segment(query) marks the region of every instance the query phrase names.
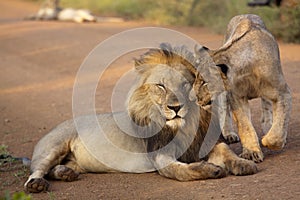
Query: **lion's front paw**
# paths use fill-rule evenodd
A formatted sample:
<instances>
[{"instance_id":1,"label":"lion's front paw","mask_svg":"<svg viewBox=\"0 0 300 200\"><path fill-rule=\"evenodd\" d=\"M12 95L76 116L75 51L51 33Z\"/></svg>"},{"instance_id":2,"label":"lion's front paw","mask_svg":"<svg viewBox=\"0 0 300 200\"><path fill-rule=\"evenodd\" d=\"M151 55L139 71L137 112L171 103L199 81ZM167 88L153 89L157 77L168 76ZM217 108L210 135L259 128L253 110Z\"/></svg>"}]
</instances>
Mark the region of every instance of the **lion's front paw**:
<instances>
[{"instance_id":1,"label":"lion's front paw","mask_svg":"<svg viewBox=\"0 0 300 200\"><path fill-rule=\"evenodd\" d=\"M214 175L213 178L222 178L226 176L227 174L225 169L221 167L217 166L219 168L214 171Z\"/></svg>"},{"instance_id":2,"label":"lion's front paw","mask_svg":"<svg viewBox=\"0 0 300 200\"><path fill-rule=\"evenodd\" d=\"M262 142L263 146L264 146L272 150L281 150L284 146L286 142L286 139L283 138L278 136L278 134L276 135L269 132L269 133L262 138Z\"/></svg>"},{"instance_id":3,"label":"lion's front paw","mask_svg":"<svg viewBox=\"0 0 300 200\"><path fill-rule=\"evenodd\" d=\"M227 143L231 144L239 142L239 138L237 134L235 132L231 131L228 133L223 135L223 136Z\"/></svg>"},{"instance_id":4,"label":"lion's front paw","mask_svg":"<svg viewBox=\"0 0 300 200\"><path fill-rule=\"evenodd\" d=\"M194 180L200 179L217 178L221 178L226 176L227 174L225 169L219 166L215 165L211 163L203 162L199 162L197 163L193 163L189 164L190 175L192 176Z\"/></svg>"},{"instance_id":5,"label":"lion's front paw","mask_svg":"<svg viewBox=\"0 0 300 200\"><path fill-rule=\"evenodd\" d=\"M258 171L257 165L252 161L244 159L240 159L232 162L230 172L235 175L249 175L257 173Z\"/></svg>"},{"instance_id":6,"label":"lion's front paw","mask_svg":"<svg viewBox=\"0 0 300 200\"><path fill-rule=\"evenodd\" d=\"M262 162L264 157L262 152L261 150L257 151L250 150L245 148L243 148L243 152L240 155L240 157L245 158L243 159L251 160L257 163Z\"/></svg>"},{"instance_id":7,"label":"lion's front paw","mask_svg":"<svg viewBox=\"0 0 300 200\"><path fill-rule=\"evenodd\" d=\"M48 181L43 178L34 178L30 180L26 183L25 188L28 192L33 193L38 193L44 191L48 191L50 185Z\"/></svg>"}]
</instances>

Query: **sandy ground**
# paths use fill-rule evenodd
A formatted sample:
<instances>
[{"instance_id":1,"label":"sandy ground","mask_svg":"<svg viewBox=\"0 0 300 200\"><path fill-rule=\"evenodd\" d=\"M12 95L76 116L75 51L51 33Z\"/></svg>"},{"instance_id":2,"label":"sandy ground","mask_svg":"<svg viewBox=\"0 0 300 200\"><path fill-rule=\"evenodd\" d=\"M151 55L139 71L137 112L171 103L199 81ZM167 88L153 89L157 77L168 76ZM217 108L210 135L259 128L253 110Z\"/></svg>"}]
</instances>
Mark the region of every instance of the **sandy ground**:
<instances>
[{"instance_id":1,"label":"sandy ground","mask_svg":"<svg viewBox=\"0 0 300 200\"><path fill-rule=\"evenodd\" d=\"M95 46L112 35L131 28L147 26L150 24L138 22L82 24L55 22L45 22L23 21L23 17L37 11L38 6L32 3L15 0L0 1L0 68L0 144L7 145L10 153L16 156L21 156L31 157L34 146L41 137L62 121L72 117L72 89L76 74L83 60ZM231 176L222 179L187 182L179 182L161 177L157 173L137 174L81 174L78 181L68 183L57 181L51 181L51 192L32 195L34 199L298 199L300 194L300 122L300 87L299 83L300 73L300 45L279 43L284 74L293 92L293 109L289 128L288 143L282 151L271 151L264 148L265 160L258 165L260 171L254 175L241 177ZM115 82L121 75L132 67L131 59L132 55L119 58L106 73L106 82L101 85L102 89L96 96L96 106L97 112L106 112L110 110L110 95ZM0 171L0 198L7 191L11 193L23 190L23 185L28 175L28 171L9 169ZM213 34L202 28L176 27L167 27L187 34L202 44L212 48L218 47L222 41L222 36ZM259 101L252 101L254 123L260 138L262 134L259 124ZM242 150L238 143L231 146L238 153Z\"/></svg>"}]
</instances>

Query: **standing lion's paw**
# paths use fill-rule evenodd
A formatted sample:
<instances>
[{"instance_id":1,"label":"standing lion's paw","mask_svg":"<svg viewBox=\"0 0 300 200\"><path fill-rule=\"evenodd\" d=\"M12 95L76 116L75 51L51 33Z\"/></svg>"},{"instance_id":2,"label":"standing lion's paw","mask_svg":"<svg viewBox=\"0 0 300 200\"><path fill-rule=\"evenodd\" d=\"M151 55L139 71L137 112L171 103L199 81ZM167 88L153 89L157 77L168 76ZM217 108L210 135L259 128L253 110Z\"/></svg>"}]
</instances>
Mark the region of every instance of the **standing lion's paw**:
<instances>
[{"instance_id":1,"label":"standing lion's paw","mask_svg":"<svg viewBox=\"0 0 300 200\"><path fill-rule=\"evenodd\" d=\"M243 159L251 160L257 163L262 162L264 157L262 152L261 150L259 151L255 151L244 148L243 147L243 151L240 155L240 157L245 158Z\"/></svg>"},{"instance_id":2,"label":"standing lion's paw","mask_svg":"<svg viewBox=\"0 0 300 200\"><path fill-rule=\"evenodd\" d=\"M33 193L38 193L43 191L45 191L43 192L48 191L50 185L48 181L43 178L34 178L30 180L26 183L25 188L28 192Z\"/></svg>"},{"instance_id":3,"label":"standing lion's paw","mask_svg":"<svg viewBox=\"0 0 300 200\"><path fill-rule=\"evenodd\" d=\"M252 161L244 159L240 159L232 162L230 172L234 175L249 175L257 173L258 171L257 165Z\"/></svg>"},{"instance_id":4,"label":"standing lion's paw","mask_svg":"<svg viewBox=\"0 0 300 200\"><path fill-rule=\"evenodd\" d=\"M224 140L225 138L226 143L231 144L239 142L239 138L237 134L235 132L231 131L225 134L223 134Z\"/></svg>"},{"instance_id":5,"label":"standing lion's paw","mask_svg":"<svg viewBox=\"0 0 300 200\"><path fill-rule=\"evenodd\" d=\"M275 136L271 133L269 133L263 137L262 140L262 145L272 150L281 150L284 146L286 142L286 140L281 137Z\"/></svg>"}]
</instances>

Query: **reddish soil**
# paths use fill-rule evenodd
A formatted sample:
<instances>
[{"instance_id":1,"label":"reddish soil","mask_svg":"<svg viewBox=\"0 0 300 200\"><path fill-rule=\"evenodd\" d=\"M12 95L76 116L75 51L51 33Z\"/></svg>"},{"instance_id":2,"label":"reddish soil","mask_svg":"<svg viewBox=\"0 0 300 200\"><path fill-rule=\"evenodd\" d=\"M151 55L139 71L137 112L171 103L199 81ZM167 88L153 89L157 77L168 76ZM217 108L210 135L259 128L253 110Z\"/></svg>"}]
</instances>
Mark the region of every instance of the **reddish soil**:
<instances>
[{"instance_id":1,"label":"reddish soil","mask_svg":"<svg viewBox=\"0 0 300 200\"><path fill-rule=\"evenodd\" d=\"M150 24L138 22L82 24L54 22L25 21L21 18L37 11L38 5L25 1L11 0L0 2L0 64L1 68L0 79L0 144L8 146L8 150L12 155L22 157L31 157L34 146L38 140L56 125L63 121L72 117L72 89L77 71L86 56L99 43L112 35L131 28L147 26ZM299 82L300 74L300 45L279 43L284 74L293 92L293 106L287 145L280 151L273 151L263 148L265 156L264 162L258 164L259 170L257 174L249 176L229 176L223 179L187 182L180 182L164 178L155 173L135 174L116 173L112 174L82 174L77 182L69 182L51 181L51 193L32 194L33 199L298 199L300 195L300 122L300 86ZM106 72L108 77L101 93L97 95L97 112L110 112L110 92L115 82L122 73L131 67L131 55L118 60L113 65L119 66L118 70L110 70ZM0 197L4 195L6 191L10 193L23 190L23 185L28 175L28 170L6 168L8 169L0 171ZM177 27L167 27L181 32L188 35L204 45L215 49L221 44L222 36L214 34L203 28ZM260 138L262 137L261 130L259 125L260 107L260 102L256 100L251 103L253 110L253 120ZM242 150L238 143L231 147L238 153Z\"/></svg>"}]
</instances>

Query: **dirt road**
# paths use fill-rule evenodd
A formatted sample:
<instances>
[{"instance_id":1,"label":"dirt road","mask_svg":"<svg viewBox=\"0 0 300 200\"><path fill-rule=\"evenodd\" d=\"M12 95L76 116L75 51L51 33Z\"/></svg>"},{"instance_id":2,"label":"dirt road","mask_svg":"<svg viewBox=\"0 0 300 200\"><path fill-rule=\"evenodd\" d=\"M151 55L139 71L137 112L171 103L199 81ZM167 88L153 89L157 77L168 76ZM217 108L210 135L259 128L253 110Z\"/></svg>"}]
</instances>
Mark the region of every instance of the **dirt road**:
<instances>
[{"instance_id":1,"label":"dirt road","mask_svg":"<svg viewBox=\"0 0 300 200\"><path fill-rule=\"evenodd\" d=\"M16 156L22 156L31 157L34 146L38 140L57 124L72 117L72 89L77 71L84 59L95 46L112 35L131 28L147 26L150 24L138 22L82 24L55 22L45 22L23 21L22 18L27 15L36 12L38 6L29 2L11 0L9 1L0 1L0 70L0 144L7 145L10 153ZM188 182L178 182L164 178L155 173L139 174L81 174L78 181L68 183L56 181L51 181L51 193L32 194L34 199L298 199L300 195L300 95L300 45L279 43L284 74L293 92L293 107L291 120L289 128L288 142L284 150L277 152L263 149L266 158L263 163L258 164L259 171L256 175L242 177L232 176L217 180L211 180ZM97 112L106 112L110 110L110 92L114 83L122 73L131 67L131 55L117 60L113 65L119 67L118 70L108 70L106 82L102 85L104 89L97 96ZM27 177L27 172L12 170L0 171L0 198L6 191L13 192L23 190L23 184ZM221 44L222 36L213 34L202 28L176 27L168 27L188 35L204 45L213 48ZM257 130L261 138L261 130L259 124L259 101L252 101L253 119ZM240 144L232 145L238 154L241 150Z\"/></svg>"}]
</instances>

